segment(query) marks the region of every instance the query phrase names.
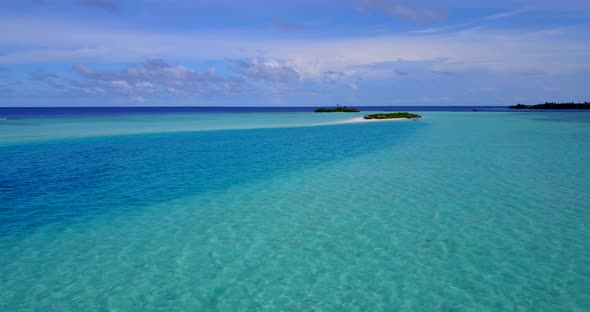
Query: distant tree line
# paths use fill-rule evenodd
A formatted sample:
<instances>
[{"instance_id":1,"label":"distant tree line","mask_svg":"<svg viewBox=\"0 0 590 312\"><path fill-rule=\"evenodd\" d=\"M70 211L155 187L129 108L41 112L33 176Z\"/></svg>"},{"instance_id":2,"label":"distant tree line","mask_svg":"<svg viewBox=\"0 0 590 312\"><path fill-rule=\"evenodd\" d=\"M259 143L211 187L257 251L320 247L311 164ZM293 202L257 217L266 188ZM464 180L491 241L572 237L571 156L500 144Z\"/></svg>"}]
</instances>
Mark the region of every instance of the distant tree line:
<instances>
[{"instance_id":1,"label":"distant tree line","mask_svg":"<svg viewBox=\"0 0 590 312\"><path fill-rule=\"evenodd\" d=\"M510 109L590 109L590 102L577 103L571 102L565 103L547 102L543 104L530 105L520 104L509 106Z\"/></svg>"},{"instance_id":2,"label":"distant tree line","mask_svg":"<svg viewBox=\"0 0 590 312\"><path fill-rule=\"evenodd\" d=\"M401 118L412 119L421 118L421 116L420 115L406 112L398 112L396 113L380 113L367 115L362 118L367 119L369 120L372 119L397 119Z\"/></svg>"},{"instance_id":3,"label":"distant tree line","mask_svg":"<svg viewBox=\"0 0 590 312\"><path fill-rule=\"evenodd\" d=\"M359 110L353 107L341 106L338 105L337 107L329 108L319 108L314 111L317 113L338 112L359 112Z\"/></svg>"}]
</instances>

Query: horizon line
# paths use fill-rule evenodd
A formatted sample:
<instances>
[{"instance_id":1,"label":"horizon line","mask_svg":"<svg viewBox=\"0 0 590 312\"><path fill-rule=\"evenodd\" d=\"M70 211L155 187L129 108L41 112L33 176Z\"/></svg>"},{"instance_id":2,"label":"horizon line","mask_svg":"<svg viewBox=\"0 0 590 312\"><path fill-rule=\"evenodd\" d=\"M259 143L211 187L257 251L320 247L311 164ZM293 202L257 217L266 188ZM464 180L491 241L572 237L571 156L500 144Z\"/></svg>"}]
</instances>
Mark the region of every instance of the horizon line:
<instances>
[{"instance_id":1,"label":"horizon line","mask_svg":"<svg viewBox=\"0 0 590 312\"><path fill-rule=\"evenodd\" d=\"M5 108L308 108L331 107L338 107L336 106L0 106L0 109ZM508 107L511 105L375 105L355 106L343 105L341 106L358 107Z\"/></svg>"}]
</instances>

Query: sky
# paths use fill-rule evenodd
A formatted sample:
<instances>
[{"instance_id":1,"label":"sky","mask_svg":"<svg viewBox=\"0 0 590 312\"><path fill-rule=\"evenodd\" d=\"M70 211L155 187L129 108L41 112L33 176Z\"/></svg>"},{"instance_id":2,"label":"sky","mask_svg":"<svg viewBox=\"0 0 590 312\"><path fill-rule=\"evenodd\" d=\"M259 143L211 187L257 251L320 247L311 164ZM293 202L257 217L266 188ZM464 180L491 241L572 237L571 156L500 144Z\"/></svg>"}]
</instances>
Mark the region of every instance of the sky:
<instances>
[{"instance_id":1,"label":"sky","mask_svg":"<svg viewBox=\"0 0 590 312\"><path fill-rule=\"evenodd\" d=\"M406 0L302 0L298 1L226 0L1 0L0 8L0 106L316 106L347 105L366 106L389 105L489 105L535 104L550 101L590 101L590 1L584 0Z\"/></svg>"}]
</instances>

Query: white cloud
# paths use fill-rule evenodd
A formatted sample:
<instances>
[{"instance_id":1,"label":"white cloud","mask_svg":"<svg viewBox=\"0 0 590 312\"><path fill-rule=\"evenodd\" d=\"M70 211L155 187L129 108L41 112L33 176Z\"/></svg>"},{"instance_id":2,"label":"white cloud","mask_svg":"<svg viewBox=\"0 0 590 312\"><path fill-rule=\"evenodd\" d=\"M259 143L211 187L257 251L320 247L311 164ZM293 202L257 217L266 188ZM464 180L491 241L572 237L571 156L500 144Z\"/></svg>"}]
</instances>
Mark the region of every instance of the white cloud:
<instances>
[{"instance_id":1,"label":"white cloud","mask_svg":"<svg viewBox=\"0 0 590 312\"><path fill-rule=\"evenodd\" d=\"M232 95L245 93L251 90L250 86L243 78L235 76L222 76L217 74L215 70L200 71L187 68L183 66L170 64L160 59L150 59L140 64L126 67L116 71L95 71L84 65L76 65L72 68L81 78L67 80L70 93L75 94L81 92L90 95L108 95L136 99L143 99L149 95L200 96L204 97L214 95Z\"/></svg>"},{"instance_id":2,"label":"white cloud","mask_svg":"<svg viewBox=\"0 0 590 312\"><path fill-rule=\"evenodd\" d=\"M122 80L117 80L115 81L111 81L111 83L114 87L122 89L129 89L131 86L126 81Z\"/></svg>"},{"instance_id":3,"label":"white cloud","mask_svg":"<svg viewBox=\"0 0 590 312\"><path fill-rule=\"evenodd\" d=\"M529 11L528 9L517 9L519 10L515 10L504 12L499 13L487 16L486 19L489 20L494 20L503 19L519 15Z\"/></svg>"},{"instance_id":4,"label":"white cloud","mask_svg":"<svg viewBox=\"0 0 590 312\"><path fill-rule=\"evenodd\" d=\"M267 59L260 57L256 57L249 60L243 60L235 61L235 66L234 71L247 77L257 79L279 83L287 83L299 80L300 76L298 72L294 68L284 64L274 59Z\"/></svg>"},{"instance_id":5,"label":"white cloud","mask_svg":"<svg viewBox=\"0 0 590 312\"><path fill-rule=\"evenodd\" d=\"M153 88L153 85L149 82L148 82L142 81L144 82L139 82L134 85L138 88L145 89L149 89Z\"/></svg>"}]
</instances>

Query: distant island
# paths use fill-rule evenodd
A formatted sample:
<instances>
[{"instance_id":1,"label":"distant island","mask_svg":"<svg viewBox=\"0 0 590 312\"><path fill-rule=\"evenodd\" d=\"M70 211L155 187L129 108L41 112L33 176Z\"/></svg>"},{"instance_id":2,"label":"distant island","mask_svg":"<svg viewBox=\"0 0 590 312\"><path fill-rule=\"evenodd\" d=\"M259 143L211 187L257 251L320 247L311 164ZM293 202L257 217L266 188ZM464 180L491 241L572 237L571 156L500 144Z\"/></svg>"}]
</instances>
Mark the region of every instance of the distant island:
<instances>
[{"instance_id":1,"label":"distant island","mask_svg":"<svg viewBox=\"0 0 590 312\"><path fill-rule=\"evenodd\" d=\"M338 104L338 106L330 108L319 108L314 111L317 113L323 113L342 112L361 112L357 109L352 107L343 106L339 106Z\"/></svg>"},{"instance_id":2,"label":"distant island","mask_svg":"<svg viewBox=\"0 0 590 312\"><path fill-rule=\"evenodd\" d=\"M417 114L416 114L405 112L399 112L395 113L380 113L367 115L362 118L369 120L376 119L399 119L403 118L408 119L415 119L423 117Z\"/></svg>"},{"instance_id":3,"label":"distant island","mask_svg":"<svg viewBox=\"0 0 590 312\"><path fill-rule=\"evenodd\" d=\"M510 109L590 109L590 102L578 103L572 103L574 102L566 103L561 103L547 102L543 104L531 105L520 104L509 106Z\"/></svg>"}]
</instances>

